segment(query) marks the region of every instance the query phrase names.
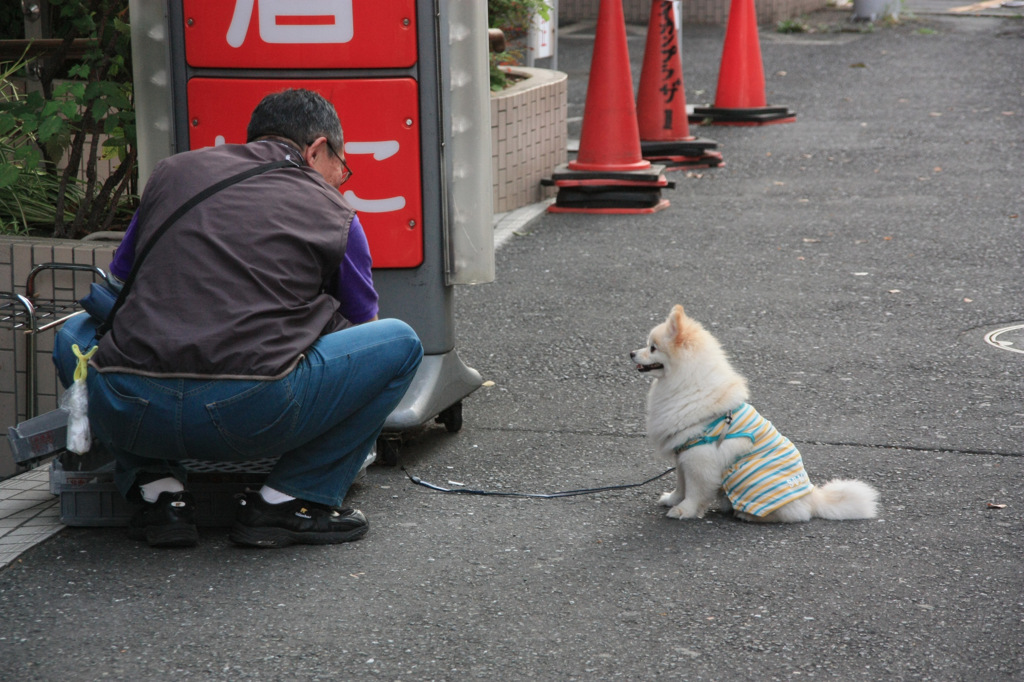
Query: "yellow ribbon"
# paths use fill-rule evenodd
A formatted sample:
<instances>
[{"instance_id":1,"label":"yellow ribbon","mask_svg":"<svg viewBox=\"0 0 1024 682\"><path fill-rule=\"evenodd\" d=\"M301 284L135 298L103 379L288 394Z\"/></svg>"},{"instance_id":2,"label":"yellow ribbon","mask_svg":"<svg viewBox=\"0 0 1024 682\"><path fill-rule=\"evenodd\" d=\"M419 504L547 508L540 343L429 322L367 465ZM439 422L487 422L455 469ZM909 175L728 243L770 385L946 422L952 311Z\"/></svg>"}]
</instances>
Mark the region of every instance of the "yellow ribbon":
<instances>
[{"instance_id":1,"label":"yellow ribbon","mask_svg":"<svg viewBox=\"0 0 1024 682\"><path fill-rule=\"evenodd\" d=\"M74 382L84 381L88 372L88 361L95 353L98 349L98 346L95 346L83 354L78 345L74 343L71 348L78 360L74 375Z\"/></svg>"}]
</instances>

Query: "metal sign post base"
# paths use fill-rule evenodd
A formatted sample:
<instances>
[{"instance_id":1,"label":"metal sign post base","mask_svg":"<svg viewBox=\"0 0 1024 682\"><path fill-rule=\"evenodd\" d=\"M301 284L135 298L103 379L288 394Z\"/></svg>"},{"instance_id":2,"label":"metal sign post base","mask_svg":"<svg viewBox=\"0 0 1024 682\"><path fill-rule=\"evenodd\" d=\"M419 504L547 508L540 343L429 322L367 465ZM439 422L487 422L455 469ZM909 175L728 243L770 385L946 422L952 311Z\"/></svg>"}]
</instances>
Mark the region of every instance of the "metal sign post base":
<instances>
[{"instance_id":1,"label":"metal sign post base","mask_svg":"<svg viewBox=\"0 0 1024 682\"><path fill-rule=\"evenodd\" d=\"M458 356L456 350L437 355L425 355L409 388L403 399L385 421L383 432L404 431L421 425L430 420L436 418L443 423L450 432L458 431L461 426L461 400L481 386L483 382L479 372L465 365Z\"/></svg>"}]
</instances>

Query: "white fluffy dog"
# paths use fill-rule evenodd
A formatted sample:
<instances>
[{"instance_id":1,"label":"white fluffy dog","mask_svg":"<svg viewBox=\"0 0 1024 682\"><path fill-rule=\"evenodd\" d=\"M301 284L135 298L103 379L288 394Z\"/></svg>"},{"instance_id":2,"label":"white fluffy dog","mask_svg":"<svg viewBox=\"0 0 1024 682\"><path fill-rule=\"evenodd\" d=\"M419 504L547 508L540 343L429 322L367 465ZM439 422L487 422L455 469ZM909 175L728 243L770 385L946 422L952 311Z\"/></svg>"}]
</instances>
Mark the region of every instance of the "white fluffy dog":
<instances>
[{"instance_id":1,"label":"white fluffy dog","mask_svg":"<svg viewBox=\"0 0 1024 682\"><path fill-rule=\"evenodd\" d=\"M716 503L724 511L733 510L742 520L766 522L803 522L815 517L837 520L875 518L878 496L876 489L858 480L834 480L818 487L810 484L797 448L749 405L746 380L733 369L716 339L698 322L686 316L682 306L676 305L665 321L650 332L646 347L629 353L638 370L656 377L648 393L647 436L655 450L676 465L677 487L660 497L660 503L671 508L666 515L673 518L699 518Z\"/></svg>"}]
</instances>

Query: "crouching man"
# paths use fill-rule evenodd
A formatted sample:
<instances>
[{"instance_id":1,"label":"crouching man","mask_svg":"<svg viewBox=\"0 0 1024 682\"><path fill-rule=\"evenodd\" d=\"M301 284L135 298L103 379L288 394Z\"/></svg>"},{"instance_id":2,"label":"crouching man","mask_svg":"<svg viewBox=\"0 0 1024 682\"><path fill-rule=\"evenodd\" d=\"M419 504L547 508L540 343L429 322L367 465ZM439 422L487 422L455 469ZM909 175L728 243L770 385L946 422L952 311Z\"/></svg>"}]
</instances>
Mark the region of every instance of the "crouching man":
<instances>
[{"instance_id":1,"label":"crouching man","mask_svg":"<svg viewBox=\"0 0 1024 682\"><path fill-rule=\"evenodd\" d=\"M342 126L332 104L309 90L287 90L265 97L252 113L245 145L226 145L178 154L159 162L149 179L137 214L110 266L113 274L130 280L130 288L108 331L101 339L88 376L89 415L93 433L115 457L115 479L123 495L142 504L130 522L129 535L155 546L191 546L197 542L194 504L181 460L231 461L279 458L261 491L247 493L241 501L229 539L243 546L278 547L294 543L325 544L358 540L369 528L361 511L342 507L345 495L372 448L388 415L403 397L422 358L422 345L413 330L400 320L379 320L367 241L355 213L337 189L352 175L344 158ZM235 175L276 161L284 164L233 183L188 207L191 198ZM169 218L172 224L151 244L154 234Z\"/></svg>"}]
</instances>

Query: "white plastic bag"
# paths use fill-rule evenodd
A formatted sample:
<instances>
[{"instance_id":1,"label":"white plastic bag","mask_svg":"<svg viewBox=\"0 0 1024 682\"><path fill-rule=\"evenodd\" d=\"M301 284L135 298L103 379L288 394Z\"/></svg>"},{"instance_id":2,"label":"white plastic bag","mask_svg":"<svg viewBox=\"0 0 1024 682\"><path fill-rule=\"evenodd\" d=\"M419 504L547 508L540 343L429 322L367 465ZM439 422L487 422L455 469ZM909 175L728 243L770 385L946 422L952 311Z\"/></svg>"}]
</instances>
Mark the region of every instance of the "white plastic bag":
<instances>
[{"instance_id":1,"label":"white plastic bag","mask_svg":"<svg viewBox=\"0 0 1024 682\"><path fill-rule=\"evenodd\" d=\"M72 350L79 361L74 374L74 381L61 398L61 406L69 412L66 447L69 451L81 454L90 451L92 438L88 418L88 402L86 382L88 371L88 361L97 350L95 346L85 353L81 351L78 345L74 343Z\"/></svg>"}]
</instances>

